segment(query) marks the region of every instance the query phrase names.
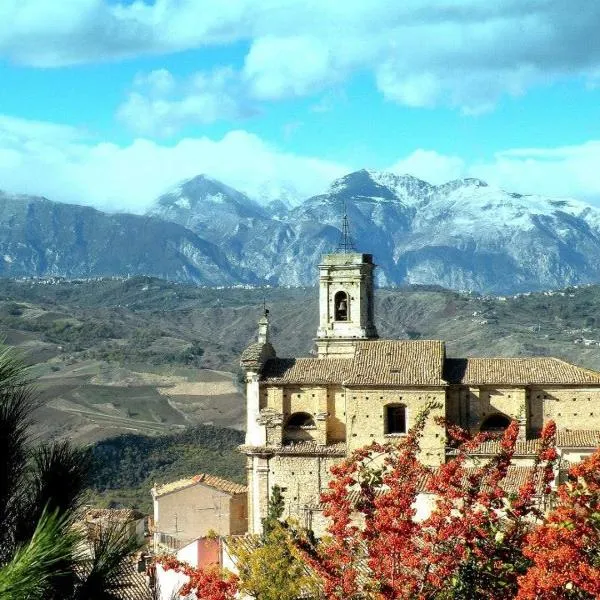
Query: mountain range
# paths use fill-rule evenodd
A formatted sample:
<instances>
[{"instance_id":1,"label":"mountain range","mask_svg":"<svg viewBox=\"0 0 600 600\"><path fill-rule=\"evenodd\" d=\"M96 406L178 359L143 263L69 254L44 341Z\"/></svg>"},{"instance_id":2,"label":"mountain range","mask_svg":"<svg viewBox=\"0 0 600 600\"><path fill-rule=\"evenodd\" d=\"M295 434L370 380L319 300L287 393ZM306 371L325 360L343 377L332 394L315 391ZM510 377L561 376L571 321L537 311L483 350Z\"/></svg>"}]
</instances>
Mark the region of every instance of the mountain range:
<instances>
[{"instance_id":1,"label":"mountain range","mask_svg":"<svg viewBox=\"0 0 600 600\"><path fill-rule=\"evenodd\" d=\"M411 176L360 169L333 182L328 189L293 206L285 197L265 204L203 174L185 181L157 199L146 215L109 214L87 207L57 203L44 198L0 193L0 276L59 276L71 278L143 274L206 285L263 284L291 286L314 285L317 266L321 254L335 250L339 242L342 214L348 214L354 248L373 254L378 265L378 284L384 286L411 284L439 285L447 288L499 294L558 288L568 285L600 281L600 210L582 201L511 193L476 179L463 179L436 186Z\"/></svg>"}]
</instances>

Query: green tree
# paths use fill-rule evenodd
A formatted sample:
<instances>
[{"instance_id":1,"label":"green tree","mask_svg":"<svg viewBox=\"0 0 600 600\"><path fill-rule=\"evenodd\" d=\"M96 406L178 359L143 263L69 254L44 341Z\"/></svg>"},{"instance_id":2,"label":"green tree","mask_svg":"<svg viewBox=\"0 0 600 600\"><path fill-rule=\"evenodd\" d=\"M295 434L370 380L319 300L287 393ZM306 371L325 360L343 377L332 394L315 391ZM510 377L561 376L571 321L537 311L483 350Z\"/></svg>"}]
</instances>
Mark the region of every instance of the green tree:
<instances>
[{"instance_id":1,"label":"green tree","mask_svg":"<svg viewBox=\"0 0 600 600\"><path fill-rule=\"evenodd\" d=\"M283 491L281 487L275 484L271 489L271 493L268 504L266 518L262 520L263 528L263 541L266 542L272 530L280 525L280 520L283 515L285 506L284 501Z\"/></svg>"},{"instance_id":2,"label":"green tree","mask_svg":"<svg viewBox=\"0 0 600 600\"><path fill-rule=\"evenodd\" d=\"M2 347L0 351L0 479L0 598L15 600L118 600L117 592L123 585L122 571L128 564L124 560L134 548L132 540L116 527L109 527L99 536L100 540L85 552L84 538L73 526L80 507L90 465L89 452L71 447L67 442L31 445L28 430L36 404L34 389L21 359L12 348Z\"/></svg>"},{"instance_id":3,"label":"green tree","mask_svg":"<svg viewBox=\"0 0 600 600\"><path fill-rule=\"evenodd\" d=\"M254 543L248 543L248 538L234 544L233 549L239 573L239 591L258 600L294 600L304 594L316 591L316 581L309 573L304 564L299 558L292 539L292 532L286 523L280 521L284 508L283 490L275 485L271 491L266 518L263 521L263 534L254 538Z\"/></svg>"}]
</instances>

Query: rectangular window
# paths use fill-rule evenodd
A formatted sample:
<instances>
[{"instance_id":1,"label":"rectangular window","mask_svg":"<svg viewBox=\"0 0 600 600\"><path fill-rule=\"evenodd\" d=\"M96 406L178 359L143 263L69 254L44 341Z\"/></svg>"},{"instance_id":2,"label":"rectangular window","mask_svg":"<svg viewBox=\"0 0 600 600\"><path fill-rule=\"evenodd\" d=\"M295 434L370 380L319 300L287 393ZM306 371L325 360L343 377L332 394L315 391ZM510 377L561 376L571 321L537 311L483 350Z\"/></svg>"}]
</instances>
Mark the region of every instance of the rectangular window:
<instances>
[{"instance_id":1,"label":"rectangular window","mask_svg":"<svg viewBox=\"0 0 600 600\"><path fill-rule=\"evenodd\" d=\"M402 405L391 405L386 407L386 434L402 434L407 432L406 413L406 406Z\"/></svg>"}]
</instances>

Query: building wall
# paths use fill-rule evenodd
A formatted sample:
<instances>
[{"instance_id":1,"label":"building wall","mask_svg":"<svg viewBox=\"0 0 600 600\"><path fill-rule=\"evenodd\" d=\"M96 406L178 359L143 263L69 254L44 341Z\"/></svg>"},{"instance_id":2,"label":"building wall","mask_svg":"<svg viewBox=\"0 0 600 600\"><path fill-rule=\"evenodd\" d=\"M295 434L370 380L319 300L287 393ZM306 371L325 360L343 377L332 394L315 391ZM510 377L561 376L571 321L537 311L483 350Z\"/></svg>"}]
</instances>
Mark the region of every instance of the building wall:
<instances>
[{"instance_id":1,"label":"building wall","mask_svg":"<svg viewBox=\"0 0 600 600\"><path fill-rule=\"evenodd\" d=\"M232 514L231 497L227 494L201 484L197 484L164 495L156 499L158 510L155 516L155 528L157 532L168 534L184 542L205 536L212 531L216 532L221 535L229 535L236 532L231 531L232 525L239 529L241 518L238 513ZM248 502L244 493L238 502Z\"/></svg>"},{"instance_id":2,"label":"building wall","mask_svg":"<svg viewBox=\"0 0 600 600\"><path fill-rule=\"evenodd\" d=\"M561 459L567 461L571 464L573 464L584 461L592 455L597 450L590 448L564 448L560 450Z\"/></svg>"},{"instance_id":3,"label":"building wall","mask_svg":"<svg viewBox=\"0 0 600 600\"><path fill-rule=\"evenodd\" d=\"M521 420L524 426L523 436L525 433L528 410L528 394L525 386L485 386L476 386L465 388L458 394L468 394L468 428L473 432L479 431L486 418L499 413L511 419Z\"/></svg>"},{"instance_id":4,"label":"building wall","mask_svg":"<svg viewBox=\"0 0 600 600\"><path fill-rule=\"evenodd\" d=\"M322 455L293 455L277 453L276 448L283 443L311 441L324 445L346 441L348 452L374 442L399 442L403 436L398 434L386 435L385 430L386 405L401 403L407 407L407 428L413 427L417 414L430 402L437 403L427 423L421 443L422 452L420 457L423 463L434 466L442 464L445 459L445 433L442 425L435 422L435 417L445 415L445 389L407 388L350 389L337 386L266 386L262 396L265 400L265 408L271 416L269 421L265 424L267 447L274 447L274 456L250 456L248 460L248 483L251 497L249 503L249 531L258 532L265 516L270 491L275 484L285 489L286 516L303 521L306 517L306 507L315 505L330 479L330 467L341 458ZM300 412L307 413L314 418L315 427L289 430L284 427L291 415Z\"/></svg>"},{"instance_id":5,"label":"building wall","mask_svg":"<svg viewBox=\"0 0 600 600\"><path fill-rule=\"evenodd\" d=\"M407 428L413 427L417 414L430 402L436 402L441 406L429 416L422 439L420 460L427 465L436 466L446 461L445 448L446 434L443 425L435 423L435 416L445 416L447 420L477 432L487 417L498 413L521 422L522 435L535 435L549 418L554 419L559 428L586 429L600 429L600 408L593 408L600 403L600 389L571 386L449 386L445 388L346 388L338 385L287 386L261 386L261 404L273 417L264 423L267 446L274 447L275 456L249 457L248 465L250 531L258 532L266 512L269 493L274 484L285 488L286 516L296 518L303 524L307 519L307 507L316 505L320 494L326 487L330 477L329 469L339 458L311 455L277 455L276 447L292 442L312 441L322 445L345 442L348 452L374 442L384 443L402 440L402 435L385 435L385 411L388 404L403 403L407 408ZM285 426L290 415L303 411L313 417L316 427L287 432ZM533 464L532 456L515 457L515 464L526 466ZM574 450L568 460L576 459ZM321 519L315 512L311 519Z\"/></svg>"},{"instance_id":6,"label":"building wall","mask_svg":"<svg viewBox=\"0 0 600 600\"><path fill-rule=\"evenodd\" d=\"M402 404L406 406L407 413L407 430L415 424L417 415L430 403L435 403L439 406L431 411L421 441L421 452L420 459L425 465L441 465L445 459L445 432L443 426L435 422L436 417L445 417L445 389L409 388L371 388L367 389L347 389L346 410L346 424L348 451L350 452L374 442L382 443L400 441L403 436L396 434L385 434L385 414L387 405Z\"/></svg>"},{"instance_id":7,"label":"building wall","mask_svg":"<svg viewBox=\"0 0 600 600\"><path fill-rule=\"evenodd\" d=\"M252 468L250 475L249 487L252 491L251 508L249 523L249 532L258 534L262 529L262 521L265 517L271 490L276 485L282 488L285 503L284 516L298 520L304 526L307 506L314 506L319 500L320 493L325 490L331 478L330 468L341 458L314 455L294 456L277 454L267 458L258 456L251 457Z\"/></svg>"},{"instance_id":8,"label":"building wall","mask_svg":"<svg viewBox=\"0 0 600 600\"><path fill-rule=\"evenodd\" d=\"M427 423L422 443L423 461L427 464L441 464L444 460L444 448L445 436L443 427L434 422L435 417L446 415L446 389L432 388L344 388L337 386L268 386L266 394L268 411L282 416L266 426L267 446L276 446L286 442L313 441L319 444L328 444L346 441L350 451L373 442L383 443L401 439L399 435L385 435L385 414L387 405L401 403L407 407L407 427L411 427L420 411L430 402L436 403L440 406L433 410ZM299 412L307 413L314 418L315 427L298 430L287 430L285 426L291 415Z\"/></svg>"},{"instance_id":9,"label":"building wall","mask_svg":"<svg viewBox=\"0 0 600 600\"><path fill-rule=\"evenodd\" d=\"M230 510L229 515L230 519L229 526L229 535L240 535L245 534L248 530L248 503L247 494L239 494L232 497L230 503Z\"/></svg>"},{"instance_id":10,"label":"building wall","mask_svg":"<svg viewBox=\"0 0 600 600\"><path fill-rule=\"evenodd\" d=\"M600 429L600 390L596 388L581 388L575 387L569 388L561 387L541 386L533 389L531 394L535 401L542 404L543 421L554 420L558 428L587 430Z\"/></svg>"}]
</instances>

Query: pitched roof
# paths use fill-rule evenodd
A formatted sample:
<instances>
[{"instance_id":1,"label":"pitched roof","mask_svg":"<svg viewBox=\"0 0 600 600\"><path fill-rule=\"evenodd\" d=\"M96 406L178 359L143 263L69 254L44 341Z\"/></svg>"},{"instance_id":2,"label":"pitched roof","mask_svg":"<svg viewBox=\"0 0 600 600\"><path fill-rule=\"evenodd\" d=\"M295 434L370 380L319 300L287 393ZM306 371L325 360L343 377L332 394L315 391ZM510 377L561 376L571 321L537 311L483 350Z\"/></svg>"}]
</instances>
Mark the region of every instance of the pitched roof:
<instances>
[{"instance_id":1,"label":"pitched roof","mask_svg":"<svg viewBox=\"0 0 600 600\"><path fill-rule=\"evenodd\" d=\"M247 487L243 485L215 476L207 474L199 474L191 477L178 480L153 487L153 493L154 497L160 497L170 493L178 491L198 484L202 484L213 488L217 490L232 495L247 493Z\"/></svg>"},{"instance_id":2,"label":"pitched roof","mask_svg":"<svg viewBox=\"0 0 600 600\"><path fill-rule=\"evenodd\" d=\"M556 435L556 446L559 448L587 448L594 449L600 447L600 430L584 430L558 429ZM515 445L515 456L535 456L540 448L540 438L534 438L529 440L517 441ZM489 440L484 442L476 449L469 453L473 455L496 455L500 450L500 440ZM447 453L451 455L456 452L451 450Z\"/></svg>"},{"instance_id":3,"label":"pitched roof","mask_svg":"<svg viewBox=\"0 0 600 600\"><path fill-rule=\"evenodd\" d=\"M585 384L600 385L600 373L580 367L552 357L526 357L522 358L459 358L445 359L444 378L450 383L470 385L482 385L489 384L504 385L551 384Z\"/></svg>"},{"instance_id":4,"label":"pitched roof","mask_svg":"<svg viewBox=\"0 0 600 600\"><path fill-rule=\"evenodd\" d=\"M509 493L517 493L519 490L535 472L535 467L527 466L514 466L512 465L508 467L505 478L500 481L499 484L502 489ZM539 474L536 480L536 490L538 494L542 492L543 488L543 470L538 467ZM465 468L466 477L477 472L477 468Z\"/></svg>"},{"instance_id":5,"label":"pitched roof","mask_svg":"<svg viewBox=\"0 0 600 600\"><path fill-rule=\"evenodd\" d=\"M517 493L521 487L535 471L535 467L529 466L516 466L510 465L507 470L506 476L499 483L500 487L508 493ZM419 478L417 489L417 493L430 493L428 486L432 473L428 473ZM464 469L464 477L461 481L461 485L465 486L469 485L468 481L468 477L477 473L478 469L475 467L468 467ZM348 496L351 504L356 505L361 497L359 490L351 490ZM539 469L539 476L536 481L536 492L541 494L543 486L542 469ZM310 509L322 510L325 505L317 498L314 504L309 506ZM384 489L381 488L376 491L376 495L378 496L384 493Z\"/></svg>"},{"instance_id":6,"label":"pitched roof","mask_svg":"<svg viewBox=\"0 0 600 600\"><path fill-rule=\"evenodd\" d=\"M144 574L137 572L133 565L123 566L120 576L121 589L117 590L114 596L122 600L151 600L153 595L148 586Z\"/></svg>"},{"instance_id":7,"label":"pitched roof","mask_svg":"<svg viewBox=\"0 0 600 600\"><path fill-rule=\"evenodd\" d=\"M92 521L103 520L126 523L139 520L145 518L145 514L138 510L129 508L118 509L104 508L97 508L91 507L86 509L83 514L83 519L86 521Z\"/></svg>"},{"instance_id":8,"label":"pitched roof","mask_svg":"<svg viewBox=\"0 0 600 600\"><path fill-rule=\"evenodd\" d=\"M288 359L270 359L266 364L262 374L262 382L282 384L318 384L335 383L347 385L387 385L432 386L446 385L442 375L445 351L444 342L435 340L369 340L356 342L355 357L346 359L326 359L310 358Z\"/></svg>"},{"instance_id":9,"label":"pitched roof","mask_svg":"<svg viewBox=\"0 0 600 600\"><path fill-rule=\"evenodd\" d=\"M539 437L533 439L516 441L514 456L535 456L538 452L540 441ZM487 440L481 444L475 449L468 453L472 455L480 455L489 456L498 454L500 450L500 440ZM451 449L448 454L455 454Z\"/></svg>"},{"instance_id":10,"label":"pitched roof","mask_svg":"<svg viewBox=\"0 0 600 600\"><path fill-rule=\"evenodd\" d=\"M596 430L580 430L558 429L556 436L557 447L580 448L596 448L600 447L600 431Z\"/></svg>"},{"instance_id":11,"label":"pitched roof","mask_svg":"<svg viewBox=\"0 0 600 600\"><path fill-rule=\"evenodd\" d=\"M270 343L255 342L249 345L243 352L240 358L240 363L243 368L248 370L257 371L261 368L265 361L276 356L275 350Z\"/></svg>"}]
</instances>

